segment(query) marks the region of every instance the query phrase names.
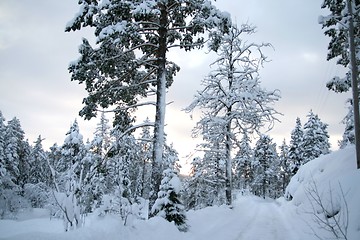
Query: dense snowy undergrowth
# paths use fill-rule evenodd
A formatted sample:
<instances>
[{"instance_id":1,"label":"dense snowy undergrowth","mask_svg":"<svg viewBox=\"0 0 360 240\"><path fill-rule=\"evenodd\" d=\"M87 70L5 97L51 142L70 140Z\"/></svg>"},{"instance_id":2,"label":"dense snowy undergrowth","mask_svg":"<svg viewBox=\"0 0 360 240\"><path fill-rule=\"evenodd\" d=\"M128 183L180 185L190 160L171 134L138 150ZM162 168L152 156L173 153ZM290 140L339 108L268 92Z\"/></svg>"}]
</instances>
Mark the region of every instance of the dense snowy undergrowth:
<instances>
[{"instance_id":1,"label":"dense snowy undergrowth","mask_svg":"<svg viewBox=\"0 0 360 240\"><path fill-rule=\"evenodd\" d=\"M187 212L188 223L190 227L187 233L179 232L174 225L159 217L154 217L147 221L135 220L128 222L128 226L124 226L116 216L107 215L102 217L91 215L86 218L84 227L68 232L64 232L61 219L50 219L46 211L42 209L35 209L19 214L17 220L0 220L0 239L18 240L22 239L55 240L65 239L70 240L125 239L129 240L162 239L176 239L237 240L266 239L283 240L318 239L334 239L337 233L340 240L344 237L353 240L360 239L360 173L356 168L355 159L355 149L351 147L323 156L304 165L292 179L287 189L286 197L275 200L263 199L253 196L245 196L237 195L232 210L225 206L204 208L200 210Z\"/></svg>"}]
</instances>

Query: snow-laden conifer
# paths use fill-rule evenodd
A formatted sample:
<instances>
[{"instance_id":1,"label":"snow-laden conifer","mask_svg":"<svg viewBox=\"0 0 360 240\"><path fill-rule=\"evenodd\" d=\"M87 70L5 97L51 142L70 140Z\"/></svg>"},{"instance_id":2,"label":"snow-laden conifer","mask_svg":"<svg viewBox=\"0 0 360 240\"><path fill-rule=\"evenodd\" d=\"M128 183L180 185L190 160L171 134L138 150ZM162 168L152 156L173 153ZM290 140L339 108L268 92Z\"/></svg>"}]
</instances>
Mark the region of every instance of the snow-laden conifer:
<instances>
[{"instance_id":1,"label":"snow-laden conifer","mask_svg":"<svg viewBox=\"0 0 360 240\"><path fill-rule=\"evenodd\" d=\"M83 223L81 218L81 214L85 213L84 199L86 199L83 182L86 175L90 168L89 159L86 158L87 154L87 150L83 142L83 137L80 133L79 127L76 119L67 133L63 144L60 149L60 157L54 168L58 170L54 180L57 187L55 194L55 199L63 214L64 223L64 227L66 231L73 229L75 227L80 227Z\"/></svg>"},{"instance_id":2,"label":"snow-laden conifer","mask_svg":"<svg viewBox=\"0 0 360 240\"><path fill-rule=\"evenodd\" d=\"M314 114L311 110L307 116L308 120L304 125L304 136L303 143L304 159L304 163L305 163L318 157L323 154L328 154L330 150L329 135L327 129L327 124L323 123L320 119L317 114Z\"/></svg>"},{"instance_id":3,"label":"snow-laden conifer","mask_svg":"<svg viewBox=\"0 0 360 240\"><path fill-rule=\"evenodd\" d=\"M188 231L188 226L186 222L186 217L185 213L184 206L181 201L180 194L181 187L181 183L179 178L175 170L170 168L164 169L163 176L160 187L160 191L158 193L158 197L154 204L152 208L152 214L160 216L164 218L170 222L174 222L180 231Z\"/></svg>"},{"instance_id":4,"label":"snow-laden conifer","mask_svg":"<svg viewBox=\"0 0 360 240\"><path fill-rule=\"evenodd\" d=\"M24 137L25 133L22 129L19 119L13 118L12 120L8 121L5 132L5 147L4 151L5 157L5 165L10 176L13 182L18 185L20 184L20 163L21 153L23 146Z\"/></svg>"},{"instance_id":5,"label":"snow-laden conifer","mask_svg":"<svg viewBox=\"0 0 360 240\"><path fill-rule=\"evenodd\" d=\"M351 6L347 6L347 0L324 0L321 7L330 10L330 13L326 16L319 17L319 22L325 30L323 33L331 38L328 47L328 51L327 60L336 59L338 64L348 68L349 70L343 77L335 76L326 84L328 88L336 92L347 92L351 87L350 59L349 48L349 17L348 7L353 7L353 17L354 29L360 29L360 3L357 1L349 1ZM354 31L355 39L354 38L356 52L355 54L358 62L360 59L360 31ZM357 66L360 69L359 63Z\"/></svg>"},{"instance_id":6,"label":"snow-laden conifer","mask_svg":"<svg viewBox=\"0 0 360 240\"><path fill-rule=\"evenodd\" d=\"M250 183L252 182L254 177L254 173L251 165L253 161L253 151L250 145L250 140L249 136L245 133L242 138L240 144L238 152L235 157L234 160L234 187L238 189L246 190L250 188Z\"/></svg>"},{"instance_id":7,"label":"snow-laden conifer","mask_svg":"<svg viewBox=\"0 0 360 240\"><path fill-rule=\"evenodd\" d=\"M349 145L351 144L355 144L355 139L354 120L354 114L352 100L350 99L348 99L347 104L348 104L347 109L348 107L348 112L347 114L342 121L342 122L345 126L345 129L341 140L339 140L339 146L340 148L344 148Z\"/></svg>"},{"instance_id":8,"label":"snow-laden conifer","mask_svg":"<svg viewBox=\"0 0 360 240\"><path fill-rule=\"evenodd\" d=\"M185 208L183 204L181 199L182 185L181 181L178 175L180 166L177 164L178 158L178 154L174 148L173 149L172 145L166 147L164 158L165 160L164 164L165 164L160 187L160 190L157 195L157 198L151 209L151 214L160 216L164 218L168 221L174 223L180 231L188 231L188 226L186 220Z\"/></svg>"},{"instance_id":9,"label":"snow-laden conifer","mask_svg":"<svg viewBox=\"0 0 360 240\"><path fill-rule=\"evenodd\" d=\"M145 199L149 199L151 188L150 182L151 180L151 172L152 156L151 152L153 148L152 135L150 132L150 127L148 126L143 127L141 132L140 137L137 142L139 146L139 168L137 182L137 195ZM147 118L144 123L148 123L151 121Z\"/></svg>"},{"instance_id":10,"label":"snow-laden conifer","mask_svg":"<svg viewBox=\"0 0 360 240\"><path fill-rule=\"evenodd\" d=\"M113 111L129 116L137 108L144 105L156 105L154 129L153 163L152 178L155 195L151 196L155 199L161 180L161 169L164 147L164 135L166 96L166 88L172 84L175 73L180 70L178 66L167 58L167 52L172 48L180 48L186 50L204 46L205 38L204 33L217 27L217 32L212 32L210 36L213 40L209 46L213 49L217 49L223 32L227 32L230 22L229 14L222 13L208 0L174 0L158 1L148 0L137 1L93 0L89 1L79 1L80 9L78 13L66 26L66 31L78 30L84 27L93 27L97 45L92 44L85 38L79 50L81 57L70 65L69 70L72 75L72 80L84 83L89 94L83 101L85 106L79 113L87 119L95 117L99 106L106 108L117 106ZM143 99L150 95L156 95L156 101L147 101Z\"/></svg>"},{"instance_id":11,"label":"snow-laden conifer","mask_svg":"<svg viewBox=\"0 0 360 240\"><path fill-rule=\"evenodd\" d=\"M295 128L292 130L291 134L291 138L289 148L289 154L288 152L290 163L290 168L292 173L295 174L299 168L303 163L304 156L303 143L304 134L300 118L298 117L297 116Z\"/></svg>"},{"instance_id":12,"label":"snow-laden conifer","mask_svg":"<svg viewBox=\"0 0 360 240\"><path fill-rule=\"evenodd\" d=\"M254 151L254 161L252 162L252 166L254 170L254 178L251 189L254 194L258 196L275 198L279 196L277 192L277 185L276 185L278 181L277 176L279 164L278 158L276 150L276 145L268 135L261 135L259 139L256 143Z\"/></svg>"},{"instance_id":13,"label":"snow-laden conifer","mask_svg":"<svg viewBox=\"0 0 360 240\"><path fill-rule=\"evenodd\" d=\"M282 143L279 147L280 151L279 156L279 160L280 168L278 173L279 185L282 193L285 193L285 190L289 182L292 175L292 168L291 170L292 164L289 157L289 147L286 143L285 138Z\"/></svg>"},{"instance_id":14,"label":"snow-laden conifer","mask_svg":"<svg viewBox=\"0 0 360 240\"><path fill-rule=\"evenodd\" d=\"M1 179L3 178L1 177L6 175L5 160L5 132L6 130L5 119L3 116L2 112L0 110L0 178L1 176L0 180Z\"/></svg>"}]
</instances>

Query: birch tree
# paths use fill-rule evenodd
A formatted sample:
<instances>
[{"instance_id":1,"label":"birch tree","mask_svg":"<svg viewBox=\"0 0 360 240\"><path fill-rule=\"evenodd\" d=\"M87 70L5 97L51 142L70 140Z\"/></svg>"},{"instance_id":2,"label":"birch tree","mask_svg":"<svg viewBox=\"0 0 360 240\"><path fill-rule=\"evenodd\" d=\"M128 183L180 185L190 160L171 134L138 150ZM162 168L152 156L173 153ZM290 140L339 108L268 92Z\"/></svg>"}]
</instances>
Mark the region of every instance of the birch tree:
<instances>
[{"instance_id":1,"label":"birch tree","mask_svg":"<svg viewBox=\"0 0 360 240\"><path fill-rule=\"evenodd\" d=\"M262 127L272 128L278 113L272 106L280 97L278 91L267 91L260 86L260 78L259 71L263 64L267 59L263 52L263 48L271 46L266 43L262 44L250 43L242 38L255 33L255 27L245 24L240 27L233 26L229 34L224 36L218 53L218 59L211 65L217 67L202 81L203 89L197 92L194 101L185 109L188 113L199 107L204 113L198 123L196 128L205 136L213 136L212 141L219 145L218 150L223 153L226 164L225 170L226 202L229 206L232 204L231 194L232 184L232 158L231 154L237 147L235 144L242 134L258 132ZM213 132L209 135L208 128Z\"/></svg>"}]
</instances>

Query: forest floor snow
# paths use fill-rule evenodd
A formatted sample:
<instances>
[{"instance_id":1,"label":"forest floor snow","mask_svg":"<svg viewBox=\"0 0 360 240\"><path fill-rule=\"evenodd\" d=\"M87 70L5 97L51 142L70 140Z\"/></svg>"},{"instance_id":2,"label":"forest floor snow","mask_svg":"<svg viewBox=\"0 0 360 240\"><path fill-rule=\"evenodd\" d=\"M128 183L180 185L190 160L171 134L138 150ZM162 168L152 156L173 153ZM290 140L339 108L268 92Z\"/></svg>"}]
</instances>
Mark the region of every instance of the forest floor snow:
<instances>
[{"instance_id":1,"label":"forest floor snow","mask_svg":"<svg viewBox=\"0 0 360 240\"><path fill-rule=\"evenodd\" d=\"M158 217L153 218L147 221L134 221L132 225L124 227L116 216L109 215L104 217L90 216L86 219L86 223L84 227L68 232L64 232L61 219L50 219L42 214L37 214L40 210L36 209L26 217L16 220L0 220L0 240L29 240L33 239L40 240L61 240L65 239L72 240L112 240L117 239L138 240L153 239L159 240L164 239L193 240L213 240L217 239L230 240L256 240L260 239L275 240L295 240L306 239L301 231L296 231L295 223L287 217L283 204L277 200L263 199L253 196L241 196L235 201L232 209L226 206L214 207L210 207L195 211L189 211L187 215L190 227L188 232L182 233L177 230L174 225ZM287 202L282 201L286 206Z\"/></svg>"}]
</instances>

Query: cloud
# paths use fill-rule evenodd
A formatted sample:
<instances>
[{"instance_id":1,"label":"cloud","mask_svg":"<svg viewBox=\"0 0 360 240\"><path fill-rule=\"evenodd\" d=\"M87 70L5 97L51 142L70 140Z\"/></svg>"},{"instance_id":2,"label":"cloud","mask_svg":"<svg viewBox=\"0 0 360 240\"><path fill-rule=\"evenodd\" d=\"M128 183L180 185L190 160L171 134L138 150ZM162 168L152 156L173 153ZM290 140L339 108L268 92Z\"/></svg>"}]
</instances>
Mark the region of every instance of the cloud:
<instances>
[{"instance_id":1,"label":"cloud","mask_svg":"<svg viewBox=\"0 0 360 240\"><path fill-rule=\"evenodd\" d=\"M306 52L301 55L301 56L305 61L306 62L313 63L311 64L319 62L319 58L320 59L318 55L319 54L308 52Z\"/></svg>"}]
</instances>

